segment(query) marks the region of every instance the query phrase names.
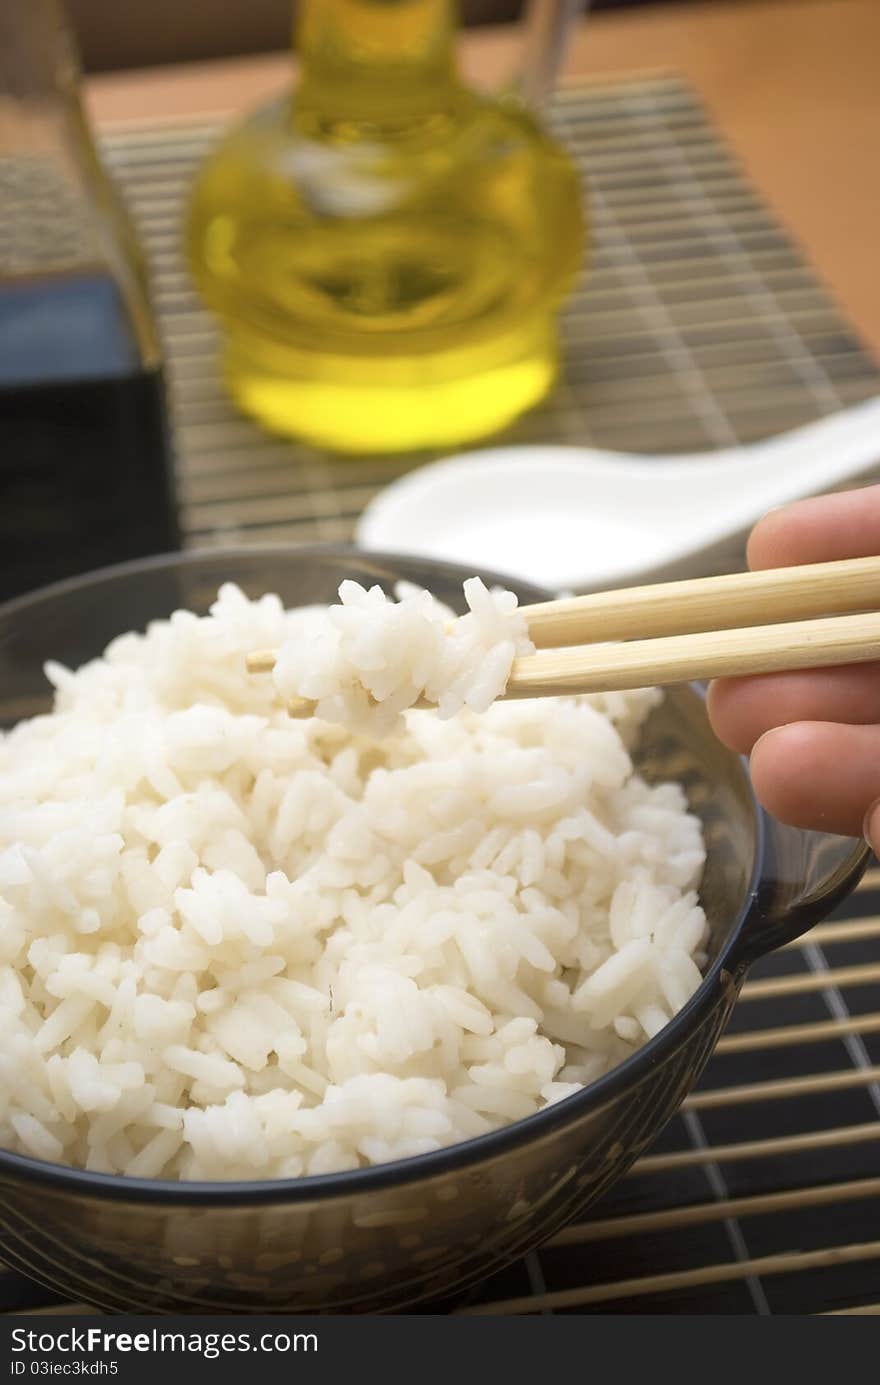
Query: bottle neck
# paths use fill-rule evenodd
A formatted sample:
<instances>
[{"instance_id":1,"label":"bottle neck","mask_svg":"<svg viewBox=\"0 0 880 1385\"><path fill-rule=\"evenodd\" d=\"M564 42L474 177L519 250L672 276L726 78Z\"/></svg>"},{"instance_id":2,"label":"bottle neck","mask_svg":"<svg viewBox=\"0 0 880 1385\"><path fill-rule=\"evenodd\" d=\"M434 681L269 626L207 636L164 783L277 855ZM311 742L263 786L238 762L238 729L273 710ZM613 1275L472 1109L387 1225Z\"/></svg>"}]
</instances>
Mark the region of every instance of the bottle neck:
<instances>
[{"instance_id":1,"label":"bottle neck","mask_svg":"<svg viewBox=\"0 0 880 1385\"><path fill-rule=\"evenodd\" d=\"M24 101L78 101L79 66L77 54L57 0L5 0L0 7L0 99Z\"/></svg>"},{"instance_id":2,"label":"bottle neck","mask_svg":"<svg viewBox=\"0 0 880 1385\"><path fill-rule=\"evenodd\" d=\"M438 105L455 81L454 44L457 17L455 0L300 0L295 38L301 69L300 100L332 119L371 119L384 110L429 110Z\"/></svg>"}]
</instances>

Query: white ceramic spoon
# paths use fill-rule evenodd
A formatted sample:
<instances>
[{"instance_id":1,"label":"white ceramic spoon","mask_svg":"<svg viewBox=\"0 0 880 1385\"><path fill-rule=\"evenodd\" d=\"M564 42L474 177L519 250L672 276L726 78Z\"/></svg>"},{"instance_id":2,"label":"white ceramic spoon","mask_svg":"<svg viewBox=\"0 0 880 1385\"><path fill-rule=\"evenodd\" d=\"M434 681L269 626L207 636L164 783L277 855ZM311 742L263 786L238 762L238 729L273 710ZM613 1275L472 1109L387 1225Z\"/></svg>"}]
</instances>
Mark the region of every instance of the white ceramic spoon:
<instances>
[{"instance_id":1,"label":"white ceramic spoon","mask_svg":"<svg viewBox=\"0 0 880 1385\"><path fill-rule=\"evenodd\" d=\"M758 443L709 452L651 457L586 448L523 446L473 452L423 466L384 489L367 507L357 529L357 542L365 549L412 553L505 572L553 588L586 588L673 571L750 527L767 510L798 497L822 492L864 472L880 460L880 401L877 397L788 433Z\"/></svg>"}]
</instances>

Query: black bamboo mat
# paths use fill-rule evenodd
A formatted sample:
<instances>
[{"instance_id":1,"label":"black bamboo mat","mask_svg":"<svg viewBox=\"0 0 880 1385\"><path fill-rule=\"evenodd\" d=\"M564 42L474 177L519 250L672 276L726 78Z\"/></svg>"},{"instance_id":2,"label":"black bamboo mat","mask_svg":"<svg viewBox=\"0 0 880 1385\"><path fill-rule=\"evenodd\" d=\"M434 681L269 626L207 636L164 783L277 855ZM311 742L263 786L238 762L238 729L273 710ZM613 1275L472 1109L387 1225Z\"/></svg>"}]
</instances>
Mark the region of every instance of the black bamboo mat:
<instances>
[{"instance_id":1,"label":"black bamboo mat","mask_svg":"<svg viewBox=\"0 0 880 1385\"><path fill-rule=\"evenodd\" d=\"M766 1314L880 1311L880 870L874 869L834 921L757 965L727 1032L695 1093L652 1150L590 1215L471 1294L464 1311ZM793 243L751 190L688 87L675 78L571 86L556 101L552 120L582 164L590 188L597 247L591 274L565 312L566 374L552 401L507 432L507 440L577 443L656 453L721 446L774 434L880 392L880 373ZM151 253L172 381L188 543L348 541L360 510L376 491L412 463L394 459L344 461L268 437L234 412L217 384L214 331L192 294L178 248L181 202L194 168L217 134L215 125L141 127L112 135L105 146ZM50 1292L13 1273L0 1271L0 1303L5 1310L64 1311Z\"/></svg>"}]
</instances>

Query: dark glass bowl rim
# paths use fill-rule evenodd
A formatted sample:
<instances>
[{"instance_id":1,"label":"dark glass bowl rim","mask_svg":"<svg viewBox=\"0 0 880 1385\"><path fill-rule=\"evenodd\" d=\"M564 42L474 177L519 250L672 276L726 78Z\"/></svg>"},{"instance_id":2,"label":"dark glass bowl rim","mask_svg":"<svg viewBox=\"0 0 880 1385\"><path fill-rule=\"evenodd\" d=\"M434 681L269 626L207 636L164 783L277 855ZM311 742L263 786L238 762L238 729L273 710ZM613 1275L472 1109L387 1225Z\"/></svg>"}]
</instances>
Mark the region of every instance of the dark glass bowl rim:
<instances>
[{"instance_id":1,"label":"dark glass bowl rim","mask_svg":"<svg viewBox=\"0 0 880 1385\"><path fill-rule=\"evenodd\" d=\"M755 810L756 848L748 895L725 943L694 994L659 1033L612 1070L575 1093L539 1111L487 1133L432 1152L342 1172L283 1179L213 1181L149 1179L77 1169L0 1149L0 1177L41 1185L93 1199L145 1203L169 1202L181 1206L229 1206L308 1202L363 1195L438 1176L490 1159L577 1121L619 1098L643 1080L698 1028L703 1013L712 1010L730 958L736 950L761 878L766 842L766 819L748 784ZM269 561L307 555L381 564L417 563L423 571L466 576L472 573L459 565L401 554L358 550L352 546L326 544L289 548L275 545L258 548L237 546L195 549L118 564L53 584L0 604L0 621L26 611L47 600L118 578L168 569L263 556ZM483 578L516 585L516 578L481 569Z\"/></svg>"}]
</instances>

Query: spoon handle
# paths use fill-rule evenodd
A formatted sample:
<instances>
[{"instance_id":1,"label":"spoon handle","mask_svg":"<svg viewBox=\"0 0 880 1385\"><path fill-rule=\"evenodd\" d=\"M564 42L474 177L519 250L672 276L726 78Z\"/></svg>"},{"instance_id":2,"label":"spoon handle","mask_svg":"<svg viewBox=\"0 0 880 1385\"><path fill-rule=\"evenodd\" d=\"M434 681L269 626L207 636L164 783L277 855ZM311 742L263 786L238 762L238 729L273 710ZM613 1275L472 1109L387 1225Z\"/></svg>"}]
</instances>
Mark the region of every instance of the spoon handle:
<instances>
[{"instance_id":1,"label":"spoon handle","mask_svg":"<svg viewBox=\"0 0 880 1385\"><path fill-rule=\"evenodd\" d=\"M654 560L630 569L642 581L671 581L735 566L749 529L767 511L805 497L825 493L871 480L880 459L880 399L879 395L781 435L717 452L636 463L643 505L656 506L657 524L663 525L663 538ZM606 579L593 577L592 585L620 585L627 568L619 567ZM630 465L629 480L637 479Z\"/></svg>"},{"instance_id":2,"label":"spoon handle","mask_svg":"<svg viewBox=\"0 0 880 1385\"><path fill-rule=\"evenodd\" d=\"M880 459L880 395L827 415L791 431L739 447L723 449L706 457L706 466L713 468L717 477L728 470L766 490L774 489L785 499L792 499L813 489L822 489L843 481Z\"/></svg>"}]
</instances>

